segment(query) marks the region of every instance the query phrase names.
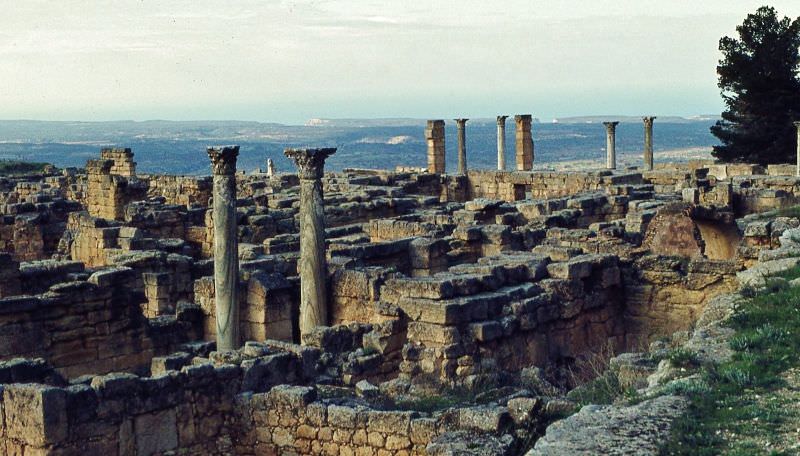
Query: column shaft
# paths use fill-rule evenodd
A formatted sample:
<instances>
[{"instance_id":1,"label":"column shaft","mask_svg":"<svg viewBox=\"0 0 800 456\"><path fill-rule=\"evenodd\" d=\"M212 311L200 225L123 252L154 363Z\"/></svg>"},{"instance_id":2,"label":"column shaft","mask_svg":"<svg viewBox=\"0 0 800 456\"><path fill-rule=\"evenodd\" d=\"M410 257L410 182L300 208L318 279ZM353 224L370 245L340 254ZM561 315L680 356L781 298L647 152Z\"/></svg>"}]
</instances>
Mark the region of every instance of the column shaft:
<instances>
[{"instance_id":1,"label":"column shaft","mask_svg":"<svg viewBox=\"0 0 800 456\"><path fill-rule=\"evenodd\" d=\"M657 117L643 117L644 127L644 169L648 171L653 170L654 166L653 147L652 137L653 131L653 122Z\"/></svg>"},{"instance_id":2,"label":"column shaft","mask_svg":"<svg viewBox=\"0 0 800 456\"><path fill-rule=\"evenodd\" d=\"M793 122L797 130L797 154L796 158L797 162L796 171L796 176L800 177L800 121L796 122Z\"/></svg>"},{"instance_id":3,"label":"column shaft","mask_svg":"<svg viewBox=\"0 0 800 456\"><path fill-rule=\"evenodd\" d=\"M607 166L606 164L607 169L616 169L616 161L615 138L615 131L616 127L619 122L603 122L606 128L607 136Z\"/></svg>"},{"instance_id":4,"label":"column shaft","mask_svg":"<svg viewBox=\"0 0 800 456\"><path fill-rule=\"evenodd\" d=\"M444 120L428 120L425 133L427 144L427 151L428 173L444 174L446 172L445 163L445 139Z\"/></svg>"},{"instance_id":5,"label":"column shaft","mask_svg":"<svg viewBox=\"0 0 800 456\"><path fill-rule=\"evenodd\" d=\"M328 324L327 294L327 283L324 211L322 181L325 159L336 151L335 147L326 149L285 149L285 155L294 160L297 165L300 182L300 205L299 210L300 232L300 257L298 266L301 282L300 310L299 325L301 340L317 326L324 326Z\"/></svg>"},{"instance_id":6,"label":"column shaft","mask_svg":"<svg viewBox=\"0 0 800 456\"><path fill-rule=\"evenodd\" d=\"M238 251L236 209L236 160L239 150L238 146L208 147L208 154L211 160L213 172L213 202L212 215L214 227L214 271L217 350L231 350L240 348L238 285Z\"/></svg>"},{"instance_id":7,"label":"column shaft","mask_svg":"<svg viewBox=\"0 0 800 456\"><path fill-rule=\"evenodd\" d=\"M507 116L497 116L497 169L501 171L505 171L505 124Z\"/></svg>"},{"instance_id":8,"label":"column shaft","mask_svg":"<svg viewBox=\"0 0 800 456\"><path fill-rule=\"evenodd\" d=\"M458 154L458 174L465 175L467 172L466 143L465 134L465 125L468 119L462 118L458 119L454 119L457 124L457 132Z\"/></svg>"},{"instance_id":9,"label":"column shaft","mask_svg":"<svg viewBox=\"0 0 800 456\"><path fill-rule=\"evenodd\" d=\"M534 160L534 149L531 130L532 115L527 114L525 115L515 115L516 130L515 134L516 146L516 169L523 171L531 171Z\"/></svg>"},{"instance_id":10,"label":"column shaft","mask_svg":"<svg viewBox=\"0 0 800 456\"><path fill-rule=\"evenodd\" d=\"M300 209L299 217L301 234L300 239L300 254L299 271L301 279L300 332L305 335L316 326L327 325L326 267L325 256L325 230L322 183L320 179L300 179Z\"/></svg>"}]
</instances>

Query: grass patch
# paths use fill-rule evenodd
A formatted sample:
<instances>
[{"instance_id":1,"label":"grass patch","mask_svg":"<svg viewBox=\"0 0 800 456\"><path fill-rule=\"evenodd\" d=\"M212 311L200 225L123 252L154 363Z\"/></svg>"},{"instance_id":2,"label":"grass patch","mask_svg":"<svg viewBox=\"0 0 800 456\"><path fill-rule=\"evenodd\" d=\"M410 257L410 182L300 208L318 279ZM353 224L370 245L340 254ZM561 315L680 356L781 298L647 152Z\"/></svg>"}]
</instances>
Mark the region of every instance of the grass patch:
<instances>
[{"instance_id":1,"label":"grass patch","mask_svg":"<svg viewBox=\"0 0 800 456\"><path fill-rule=\"evenodd\" d=\"M700 363L695 353L689 350L682 348L675 348L668 351L666 357L674 367L693 368L698 367Z\"/></svg>"},{"instance_id":2,"label":"grass patch","mask_svg":"<svg viewBox=\"0 0 800 456\"><path fill-rule=\"evenodd\" d=\"M785 384L782 374L791 368L800 365L800 288L789 288L784 280L762 290L755 291L741 305L729 324L737 331L729 342L734 354L730 360L721 364L705 366L701 370L701 380L692 386L675 386L671 392L684 395L690 399L689 413L675 423L671 440L662 449L662 455L707 455L728 454L741 455L764 454L786 454L776 449L785 443L781 427L800 419L782 400L778 390ZM779 275L787 280L800 276L800 268L794 268Z\"/></svg>"},{"instance_id":3,"label":"grass patch","mask_svg":"<svg viewBox=\"0 0 800 456\"><path fill-rule=\"evenodd\" d=\"M633 399L636 395L636 389L631 386L627 386L623 384L616 373L610 370L606 370L603 374L588 382L575 388L567 394L567 398L575 402L580 406L592 404L604 405L613 403L617 400L624 397L628 399Z\"/></svg>"},{"instance_id":4,"label":"grass patch","mask_svg":"<svg viewBox=\"0 0 800 456\"><path fill-rule=\"evenodd\" d=\"M800 205L793 206L782 208L777 210L777 216L783 217L787 217L800 218Z\"/></svg>"},{"instance_id":5,"label":"grass patch","mask_svg":"<svg viewBox=\"0 0 800 456\"><path fill-rule=\"evenodd\" d=\"M395 401L396 408L400 410L415 411L427 413L431 413L453 407L460 406L476 405L490 401L492 392L496 390L496 383L491 381L480 382L472 387L457 386L455 387L444 387L437 393L424 394L418 393Z\"/></svg>"},{"instance_id":6,"label":"grass patch","mask_svg":"<svg viewBox=\"0 0 800 456\"><path fill-rule=\"evenodd\" d=\"M6 160L0 159L0 175L12 175L42 172L47 164L48 163L30 162L11 160Z\"/></svg>"}]
</instances>

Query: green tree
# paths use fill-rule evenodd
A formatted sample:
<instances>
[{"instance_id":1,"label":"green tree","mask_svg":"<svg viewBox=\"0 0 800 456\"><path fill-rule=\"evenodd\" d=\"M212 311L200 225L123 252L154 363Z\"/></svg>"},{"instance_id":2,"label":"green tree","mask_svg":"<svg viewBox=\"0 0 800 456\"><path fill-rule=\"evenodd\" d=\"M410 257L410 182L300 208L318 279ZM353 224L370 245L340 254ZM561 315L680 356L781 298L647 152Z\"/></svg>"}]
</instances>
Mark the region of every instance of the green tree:
<instances>
[{"instance_id":1,"label":"green tree","mask_svg":"<svg viewBox=\"0 0 800 456\"><path fill-rule=\"evenodd\" d=\"M787 17L780 18L774 8L764 6L746 17L742 25L737 27L739 38L723 37L719 43L719 49L724 54L717 67L718 83L727 108L722 114L722 118L710 130L722 143L714 148L713 155L724 162L745 162L765 164L790 162L794 161L796 135L793 120L800 120L800 79L797 74L800 63L800 18L793 21Z\"/></svg>"}]
</instances>

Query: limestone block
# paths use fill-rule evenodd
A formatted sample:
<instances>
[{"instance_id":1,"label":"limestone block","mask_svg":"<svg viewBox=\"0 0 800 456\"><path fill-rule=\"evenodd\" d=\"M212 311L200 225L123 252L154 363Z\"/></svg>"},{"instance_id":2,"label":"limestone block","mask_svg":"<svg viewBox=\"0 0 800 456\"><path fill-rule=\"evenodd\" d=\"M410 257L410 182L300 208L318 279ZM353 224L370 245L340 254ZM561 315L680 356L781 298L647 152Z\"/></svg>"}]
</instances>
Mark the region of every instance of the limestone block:
<instances>
[{"instance_id":1,"label":"limestone block","mask_svg":"<svg viewBox=\"0 0 800 456\"><path fill-rule=\"evenodd\" d=\"M368 415L368 427L371 432L380 432L386 434L398 434L403 436L407 436L409 431L412 418L418 417L416 412L394 411L370 411Z\"/></svg>"},{"instance_id":2,"label":"limestone block","mask_svg":"<svg viewBox=\"0 0 800 456\"><path fill-rule=\"evenodd\" d=\"M59 443L68 437L68 422L66 406L66 394L63 389L37 384L7 384L3 390L3 399L5 415L5 425L7 437L37 447Z\"/></svg>"},{"instance_id":3,"label":"limestone block","mask_svg":"<svg viewBox=\"0 0 800 456\"><path fill-rule=\"evenodd\" d=\"M154 454L177 449L178 445L178 439L176 415L175 409L169 409L165 411L137 416L134 420L134 431L137 451L137 455L142 456L146 456Z\"/></svg>"},{"instance_id":4,"label":"limestone block","mask_svg":"<svg viewBox=\"0 0 800 456\"><path fill-rule=\"evenodd\" d=\"M480 342L487 342L498 338L503 335L503 329L500 323L496 321L485 321L483 322L473 323L469 325L468 330L469 334L476 340Z\"/></svg>"},{"instance_id":5,"label":"limestone block","mask_svg":"<svg viewBox=\"0 0 800 456\"><path fill-rule=\"evenodd\" d=\"M445 299L454 296L455 292L455 287L451 281L430 277L419 277L414 279L406 278L387 279L385 287L394 290L402 296L418 298L437 299Z\"/></svg>"},{"instance_id":6,"label":"limestone block","mask_svg":"<svg viewBox=\"0 0 800 456\"><path fill-rule=\"evenodd\" d=\"M547 270L551 277L569 280L582 279L590 276L592 271L592 265L591 261L581 257L577 257L564 262L551 263L547 265Z\"/></svg>"},{"instance_id":7,"label":"limestone block","mask_svg":"<svg viewBox=\"0 0 800 456\"><path fill-rule=\"evenodd\" d=\"M347 429L353 429L357 427L358 421L358 410L352 407L335 405L330 405L327 410L328 422L329 422L339 427Z\"/></svg>"},{"instance_id":8,"label":"limestone block","mask_svg":"<svg viewBox=\"0 0 800 456\"><path fill-rule=\"evenodd\" d=\"M506 407L499 406L487 405L488 406L466 407L458 410L458 418L460 428L492 433L499 432L511 423L511 415Z\"/></svg>"}]
</instances>

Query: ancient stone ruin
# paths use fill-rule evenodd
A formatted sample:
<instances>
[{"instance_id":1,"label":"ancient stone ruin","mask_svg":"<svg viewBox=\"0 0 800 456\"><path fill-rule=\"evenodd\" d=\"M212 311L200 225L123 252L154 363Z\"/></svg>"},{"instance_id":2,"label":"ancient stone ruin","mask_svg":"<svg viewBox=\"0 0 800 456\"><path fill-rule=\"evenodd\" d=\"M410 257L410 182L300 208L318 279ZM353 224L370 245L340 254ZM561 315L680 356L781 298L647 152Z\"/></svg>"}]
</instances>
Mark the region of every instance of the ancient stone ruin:
<instances>
[{"instance_id":1,"label":"ancient stone ruin","mask_svg":"<svg viewBox=\"0 0 800 456\"><path fill-rule=\"evenodd\" d=\"M795 166L724 165L710 162L652 163L652 117L644 117L646 142L641 169L617 169L614 142L615 122L607 123L608 161L593 170L569 172L535 170L530 115L517 115L514 171L505 171L505 142L498 140L498 170L467 169L466 119L458 119L458 173L445 173L444 120L431 120L426 127L428 169L420 172L358 169L324 173L325 161L336 149L287 149L296 171L236 172L237 146L209 147L210 173L203 177L137 174L131 149L104 149L82 169L0 179L0 448L8 455L158 455L191 454L260 455L324 454L329 455L570 454L564 436L623 419L612 411L597 420L583 412L561 421L575 406L564 394L577 384L574 372L584 359L634 352L675 333L690 337L717 300L735 291L788 244L786 233L800 227L799 219L758 214L799 204L800 182ZM642 416L681 406L672 398L659 398L639 406ZM504 132L506 116L497 116L498 133ZM652 418L659 433L668 426ZM643 449L653 442L632 440Z\"/></svg>"}]
</instances>

